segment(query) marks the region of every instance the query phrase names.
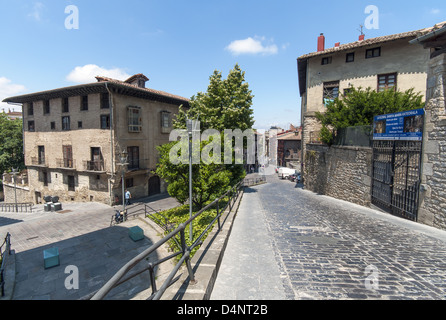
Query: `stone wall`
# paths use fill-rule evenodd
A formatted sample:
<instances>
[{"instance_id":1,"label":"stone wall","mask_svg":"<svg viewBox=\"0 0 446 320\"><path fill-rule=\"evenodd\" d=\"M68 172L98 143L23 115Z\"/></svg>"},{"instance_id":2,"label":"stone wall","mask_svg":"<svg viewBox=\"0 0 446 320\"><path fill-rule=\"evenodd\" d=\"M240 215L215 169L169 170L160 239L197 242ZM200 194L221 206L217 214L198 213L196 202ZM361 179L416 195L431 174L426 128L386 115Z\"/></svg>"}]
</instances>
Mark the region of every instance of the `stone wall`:
<instances>
[{"instance_id":1,"label":"stone wall","mask_svg":"<svg viewBox=\"0 0 446 320\"><path fill-rule=\"evenodd\" d=\"M422 183L420 195L419 222L446 230L446 113L445 108L446 80L446 54L442 54L430 60L427 85L426 123L424 135Z\"/></svg>"},{"instance_id":2,"label":"stone wall","mask_svg":"<svg viewBox=\"0 0 446 320\"><path fill-rule=\"evenodd\" d=\"M307 145L304 180L305 188L314 192L358 204L364 206L370 206L371 200L371 183L372 157L373 153L371 148L359 147L335 146L330 147L319 145L314 145Z\"/></svg>"}]
</instances>

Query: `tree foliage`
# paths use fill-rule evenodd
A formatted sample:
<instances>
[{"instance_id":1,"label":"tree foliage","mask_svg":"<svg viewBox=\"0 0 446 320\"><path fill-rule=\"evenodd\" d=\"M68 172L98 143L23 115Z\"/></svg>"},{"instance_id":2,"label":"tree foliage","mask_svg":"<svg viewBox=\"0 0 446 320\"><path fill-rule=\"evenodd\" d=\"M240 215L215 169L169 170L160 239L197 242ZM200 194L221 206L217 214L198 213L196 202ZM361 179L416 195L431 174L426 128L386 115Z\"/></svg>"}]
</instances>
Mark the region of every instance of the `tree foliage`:
<instances>
[{"instance_id":1,"label":"tree foliage","mask_svg":"<svg viewBox=\"0 0 446 320\"><path fill-rule=\"evenodd\" d=\"M229 73L227 79L223 79L220 71L214 71L210 78L210 83L205 93L199 92L190 99L190 107L187 111L182 108L174 121L174 129L186 129L186 119L200 120L201 125L201 132L211 128L220 132L221 145L224 145L223 133L225 129L238 129L242 130L251 129L254 124L252 105L253 96L248 84L245 80L245 74L237 64ZM200 210L207 202L215 199L222 195L233 185L245 176L243 165L216 163L205 163L201 160L200 164L193 164L193 204ZM185 203L189 197L189 164L173 164L169 158L171 148L180 142L172 142L157 148L161 158L155 172L168 183L168 192L181 203ZM205 148L209 141L201 141L200 152ZM223 150L221 155L223 159ZM186 149L185 145L182 150Z\"/></svg>"},{"instance_id":2,"label":"tree foliage","mask_svg":"<svg viewBox=\"0 0 446 320\"><path fill-rule=\"evenodd\" d=\"M13 168L17 168L20 170L24 169L23 143L22 120L20 119L10 120L5 113L0 113L0 175L5 172L11 171Z\"/></svg>"},{"instance_id":3,"label":"tree foliage","mask_svg":"<svg viewBox=\"0 0 446 320\"><path fill-rule=\"evenodd\" d=\"M410 110L419 109L424 107L423 96L419 93L415 93L413 88L404 92L393 90L386 90L382 92L378 92L369 88L365 89L352 87L348 94L342 96L327 104L325 113L316 113L317 119L321 122L322 126L320 137L324 143L331 145L339 129L346 128L352 126L372 125L375 116Z\"/></svg>"}]
</instances>

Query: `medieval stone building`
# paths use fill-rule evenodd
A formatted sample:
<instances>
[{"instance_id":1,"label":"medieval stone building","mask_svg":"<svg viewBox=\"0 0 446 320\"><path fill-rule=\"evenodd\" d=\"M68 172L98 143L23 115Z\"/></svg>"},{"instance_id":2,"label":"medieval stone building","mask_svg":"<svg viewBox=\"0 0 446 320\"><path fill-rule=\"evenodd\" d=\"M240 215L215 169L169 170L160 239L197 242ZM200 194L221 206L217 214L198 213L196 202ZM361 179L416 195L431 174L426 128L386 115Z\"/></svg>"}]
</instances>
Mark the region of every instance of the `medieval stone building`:
<instances>
[{"instance_id":1,"label":"medieval stone building","mask_svg":"<svg viewBox=\"0 0 446 320\"><path fill-rule=\"evenodd\" d=\"M111 204L122 200L122 173L124 168L125 187L130 190L134 198L144 197L166 191L166 184L153 173L158 161L157 146L169 142L169 135L172 129L172 119L178 112L181 105L188 107L188 99L168 93L146 88L147 77L138 73L125 81L121 81L104 77L97 77L97 82L34 93L5 99L3 102L21 104L23 111L25 164L28 172L28 199L23 195L22 202L42 203L44 196L58 196L63 201L93 201ZM127 153L127 165L122 166L119 158Z\"/></svg>"}]
</instances>

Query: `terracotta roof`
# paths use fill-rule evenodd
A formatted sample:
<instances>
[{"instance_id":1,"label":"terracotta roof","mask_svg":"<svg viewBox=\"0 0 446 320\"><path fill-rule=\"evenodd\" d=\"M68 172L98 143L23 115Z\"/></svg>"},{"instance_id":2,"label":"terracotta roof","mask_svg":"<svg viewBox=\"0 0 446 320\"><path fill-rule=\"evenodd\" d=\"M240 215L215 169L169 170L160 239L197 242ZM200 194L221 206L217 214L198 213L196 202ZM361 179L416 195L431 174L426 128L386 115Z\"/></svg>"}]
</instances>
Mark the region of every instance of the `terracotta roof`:
<instances>
[{"instance_id":1,"label":"terracotta roof","mask_svg":"<svg viewBox=\"0 0 446 320\"><path fill-rule=\"evenodd\" d=\"M184 103L188 106L190 99L162 91L146 88L141 88L137 86L126 82L141 75L135 75L125 81L122 81L106 77L99 76L95 78L99 81L97 82L91 83L55 89L33 93L8 98L3 100L3 102L20 103L42 100L46 100L77 95L84 95L98 93L107 93L107 83L111 89L112 88L123 94L132 95L149 99L165 101L172 103Z\"/></svg>"},{"instance_id":2,"label":"terracotta roof","mask_svg":"<svg viewBox=\"0 0 446 320\"><path fill-rule=\"evenodd\" d=\"M131 84L132 81L139 77L143 77L146 81L150 80L147 77L142 74L137 74L124 81L119 80L106 77L98 76L95 78L100 82L110 82L120 84L126 86L130 88L134 88L152 93L163 96L180 100L189 101L190 101L190 99L176 95L161 91L148 88L141 88L135 85Z\"/></svg>"},{"instance_id":3,"label":"terracotta roof","mask_svg":"<svg viewBox=\"0 0 446 320\"><path fill-rule=\"evenodd\" d=\"M361 47L379 44L392 41L408 38L414 38L422 36L442 27L446 25L446 21L437 24L433 27L412 31L396 34L384 36L368 39L361 41L356 41L351 43L340 45L339 47L335 47L329 48L323 51L310 53L301 56L297 60L302 60L310 58L317 56L335 53Z\"/></svg>"}]
</instances>

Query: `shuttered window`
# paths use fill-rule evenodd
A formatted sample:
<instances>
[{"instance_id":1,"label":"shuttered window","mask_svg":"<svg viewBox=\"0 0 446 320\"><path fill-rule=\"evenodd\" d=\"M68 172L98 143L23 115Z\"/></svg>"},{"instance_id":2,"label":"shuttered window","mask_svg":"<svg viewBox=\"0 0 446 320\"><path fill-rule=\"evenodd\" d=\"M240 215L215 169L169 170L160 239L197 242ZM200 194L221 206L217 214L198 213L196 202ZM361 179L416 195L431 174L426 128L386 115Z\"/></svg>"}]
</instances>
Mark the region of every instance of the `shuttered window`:
<instances>
[{"instance_id":1,"label":"shuttered window","mask_svg":"<svg viewBox=\"0 0 446 320\"><path fill-rule=\"evenodd\" d=\"M390 74L378 75L378 92L382 92L389 89L396 89L397 81L397 74L395 73Z\"/></svg>"}]
</instances>

